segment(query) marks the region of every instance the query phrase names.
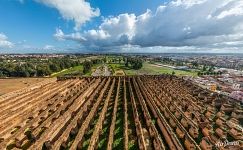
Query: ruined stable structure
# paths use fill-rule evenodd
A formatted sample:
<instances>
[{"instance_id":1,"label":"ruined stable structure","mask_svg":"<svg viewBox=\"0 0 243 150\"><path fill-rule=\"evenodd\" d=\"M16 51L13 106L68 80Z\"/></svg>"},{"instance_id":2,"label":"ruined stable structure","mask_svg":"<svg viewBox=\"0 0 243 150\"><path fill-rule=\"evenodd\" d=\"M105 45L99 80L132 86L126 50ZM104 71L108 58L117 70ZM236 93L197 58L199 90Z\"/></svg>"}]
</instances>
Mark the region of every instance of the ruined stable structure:
<instances>
[{"instance_id":1,"label":"ruined stable structure","mask_svg":"<svg viewBox=\"0 0 243 150\"><path fill-rule=\"evenodd\" d=\"M135 149L148 150L152 149L161 150L181 150L185 149L190 150L200 150L223 149L240 150L243 146L243 134L242 130L243 114L243 108L241 104L230 99L203 89L189 82L175 76L165 75L158 76L136 76L114 77L87 77L79 78L73 77L59 78L55 81L46 82L38 87L14 94L10 94L0 98L0 149L51 149L55 150L64 149L69 149L73 150L80 149L123 149L127 150L131 148ZM237 145L230 145L223 147L216 147L217 142L224 142L225 138L229 141L237 141Z\"/></svg>"}]
</instances>

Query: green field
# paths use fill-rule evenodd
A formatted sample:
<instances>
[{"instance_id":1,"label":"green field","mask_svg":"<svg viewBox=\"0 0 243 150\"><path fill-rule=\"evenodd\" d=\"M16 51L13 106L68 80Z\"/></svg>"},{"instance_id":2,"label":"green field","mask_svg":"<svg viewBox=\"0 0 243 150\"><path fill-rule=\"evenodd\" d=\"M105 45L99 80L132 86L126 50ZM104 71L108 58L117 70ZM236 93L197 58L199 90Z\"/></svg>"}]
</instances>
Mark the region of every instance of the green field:
<instances>
[{"instance_id":1,"label":"green field","mask_svg":"<svg viewBox=\"0 0 243 150\"><path fill-rule=\"evenodd\" d=\"M72 68L62 70L62 71L55 73L52 74L51 77L54 77L68 75L73 75L80 74L81 75L83 71L83 67L81 64L80 66L70 67Z\"/></svg>"},{"instance_id":2,"label":"green field","mask_svg":"<svg viewBox=\"0 0 243 150\"><path fill-rule=\"evenodd\" d=\"M108 65L112 70L113 74L115 71L121 70L125 70L130 68L127 68L123 65L125 64L115 64L111 63L113 64L108 64Z\"/></svg>"},{"instance_id":3,"label":"green field","mask_svg":"<svg viewBox=\"0 0 243 150\"><path fill-rule=\"evenodd\" d=\"M173 70L175 73L175 75L179 75L180 76L184 75L197 76L197 72L193 71L190 71L178 70L167 67L157 66L154 65L149 63L144 63L142 68L138 71L138 74L141 74L139 73L144 74L172 74Z\"/></svg>"},{"instance_id":4,"label":"green field","mask_svg":"<svg viewBox=\"0 0 243 150\"><path fill-rule=\"evenodd\" d=\"M81 65L69 68L70 69L65 69L59 72L54 73L49 77L55 77L68 75L75 76L82 76L80 75L87 76L91 76L92 72L94 72L96 68L100 66L101 65L103 64L96 64L92 66L91 72L89 72L85 74L83 74L83 65Z\"/></svg>"},{"instance_id":5,"label":"green field","mask_svg":"<svg viewBox=\"0 0 243 150\"><path fill-rule=\"evenodd\" d=\"M167 74L172 74L173 70L175 73L175 75L179 75L180 76L184 75L197 76L197 72L195 71L189 71L177 70L167 67L156 66L147 62L145 62L144 64L143 62L143 67L141 69L137 70L131 69L127 67L124 66L124 64L109 64L110 67L115 71L122 69L125 73L127 75L141 75L146 74L150 75Z\"/></svg>"}]
</instances>

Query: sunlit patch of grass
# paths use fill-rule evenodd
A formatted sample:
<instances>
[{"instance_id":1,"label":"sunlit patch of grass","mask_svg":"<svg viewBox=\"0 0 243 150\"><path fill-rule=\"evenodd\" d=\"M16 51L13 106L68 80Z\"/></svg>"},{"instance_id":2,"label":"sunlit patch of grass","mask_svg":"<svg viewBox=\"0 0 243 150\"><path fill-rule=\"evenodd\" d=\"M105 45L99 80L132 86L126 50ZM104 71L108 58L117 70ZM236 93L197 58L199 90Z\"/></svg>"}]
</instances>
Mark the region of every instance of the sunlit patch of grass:
<instances>
[{"instance_id":1,"label":"sunlit patch of grass","mask_svg":"<svg viewBox=\"0 0 243 150\"><path fill-rule=\"evenodd\" d=\"M54 73L50 76L53 77L62 76L72 74L80 74L81 75L83 71L83 65L79 65L79 66L72 67L68 69L65 69L59 72Z\"/></svg>"}]
</instances>

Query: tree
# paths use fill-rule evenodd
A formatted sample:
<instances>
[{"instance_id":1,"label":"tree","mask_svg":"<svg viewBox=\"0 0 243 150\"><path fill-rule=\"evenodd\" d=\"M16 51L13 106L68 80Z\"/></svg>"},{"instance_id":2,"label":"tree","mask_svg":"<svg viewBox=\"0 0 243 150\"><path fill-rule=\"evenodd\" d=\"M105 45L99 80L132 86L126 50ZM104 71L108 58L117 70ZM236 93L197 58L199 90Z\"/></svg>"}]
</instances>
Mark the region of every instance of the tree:
<instances>
[{"instance_id":1,"label":"tree","mask_svg":"<svg viewBox=\"0 0 243 150\"><path fill-rule=\"evenodd\" d=\"M107 63L107 59L106 55L103 59L103 62L106 63Z\"/></svg>"},{"instance_id":2,"label":"tree","mask_svg":"<svg viewBox=\"0 0 243 150\"><path fill-rule=\"evenodd\" d=\"M203 71L206 71L207 69L207 68L204 64L203 66Z\"/></svg>"},{"instance_id":3,"label":"tree","mask_svg":"<svg viewBox=\"0 0 243 150\"><path fill-rule=\"evenodd\" d=\"M27 69L26 70L27 66L25 65L18 65L15 67L14 76L21 77L29 77L30 75Z\"/></svg>"},{"instance_id":4,"label":"tree","mask_svg":"<svg viewBox=\"0 0 243 150\"><path fill-rule=\"evenodd\" d=\"M93 59L91 60L92 64L98 64L102 63L102 60L100 59Z\"/></svg>"},{"instance_id":5,"label":"tree","mask_svg":"<svg viewBox=\"0 0 243 150\"><path fill-rule=\"evenodd\" d=\"M175 75L175 72L173 70L172 75Z\"/></svg>"},{"instance_id":6,"label":"tree","mask_svg":"<svg viewBox=\"0 0 243 150\"><path fill-rule=\"evenodd\" d=\"M0 69L0 77L5 77L5 75Z\"/></svg>"},{"instance_id":7,"label":"tree","mask_svg":"<svg viewBox=\"0 0 243 150\"><path fill-rule=\"evenodd\" d=\"M92 62L90 61L85 60L83 63L83 72L84 74L90 72L92 67Z\"/></svg>"},{"instance_id":8,"label":"tree","mask_svg":"<svg viewBox=\"0 0 243 150\"><path fill-rule=\"evenodd\" d=\"M211 72L215 69L214 66L211 66L208 71Z\"/></svg>"},{"instance_id":9,"label":"tree","mask_svg":"<svg viewBox=\"0 0 243 150\"><path fill-rule=\"evenodd\" d=\"M199 66L197 62L195 60L193 63L192 61L192 66L197 68Z\"/></svg>"},{"instance_id":10,"label":"tree","mask_svg":"<svg viewBox=\"0 0 243 150\"><path fill-rule=\"evenodd\" d=\"M119 65L120 64L122 60L119 56L118 63L119 61Z\"/></svg>"},{"instance_id":11,"label":"tree","mask_svg":"<svg viewBox=\"0 0 243 150\"><path fill-rule=\"evenodd\" d=\"M138 58L136 58L128 57L126 60L125 64L126 68L127 66L128 68L130 63L130 67L133 69L137 70L142 68L143 64L143 63L142 59Z\"/></svg>"},{"instance_id":12,"label":"tree","mask_svg":"<svg viewBox=\"0 0 243 150\"><path fill-rule=\"evenodd\" d=\"M49 65L49 67L52 72L56 72L60 71L60 67L56 64L53 63Z\"/></svg>"},{"instance_id":13,"label":"tree","mask_svg":"<svg viewBox=\"0 0 243 150\"><path fill-rule=\"evenodd\" d=\"M43 65L42 66L38 66L37 69L36 73L37 71L37 76L47 76L51 74L52 73L49 67L50 66Z\"/></svg>"},{"instance_id":14,"label":"tree","mask_svg":"<svg viewBox=\"0 0 243 150\"><path fill-rule=\"evenodd\" d=\"M125 59L124 57L125 61L124 59L125 65L126 67L130 67L129 66L128 58Z\"/></svg>"}]
</instances>

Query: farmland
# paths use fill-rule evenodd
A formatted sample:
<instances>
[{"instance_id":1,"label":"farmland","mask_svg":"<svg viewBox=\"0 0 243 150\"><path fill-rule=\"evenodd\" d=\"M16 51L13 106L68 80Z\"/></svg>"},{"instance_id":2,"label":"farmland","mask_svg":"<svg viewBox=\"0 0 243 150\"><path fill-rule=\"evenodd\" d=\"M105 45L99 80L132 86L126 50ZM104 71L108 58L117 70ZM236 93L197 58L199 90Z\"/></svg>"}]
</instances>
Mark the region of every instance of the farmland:
<instances>
[{"instance_id":1,"label":"farmland","mask_svg":"<svg viewBox=\"0 0 243 150\"><path fill-rule=\"evenodd\" d=\"M73 150L80 149L87 149L91 150L96 149L126 149L140 149L144 150L149 149L163 150L172 149L185 149L189 150L194 149L200 150L209 149L219 149L215 145L219 142L223 142L225 138L231 141L237 141L239 145L224 147L224 149L238 149L242 148L242 106L228 98L204 90L188 81L182 79L175 76L166 75L145 76L101 77L61 77L56 81L52 80L44 82L36 88L28 89L18 93L10 93L4 97L0 97L0 149L54 149L52 150L67 149Z\"/></svg>"},{"instance_id":2,"label":"farmland","mask_svg":"<svg viewBox=\"0 0 243 150\"><path fill-rule=\"evenodd\" d=\"M0 79L0 95L1 95L11 92L25 88L27 88L44 81L49 80L48 78L2 78L4 79Z\"/></svg>"}]
</instances>

